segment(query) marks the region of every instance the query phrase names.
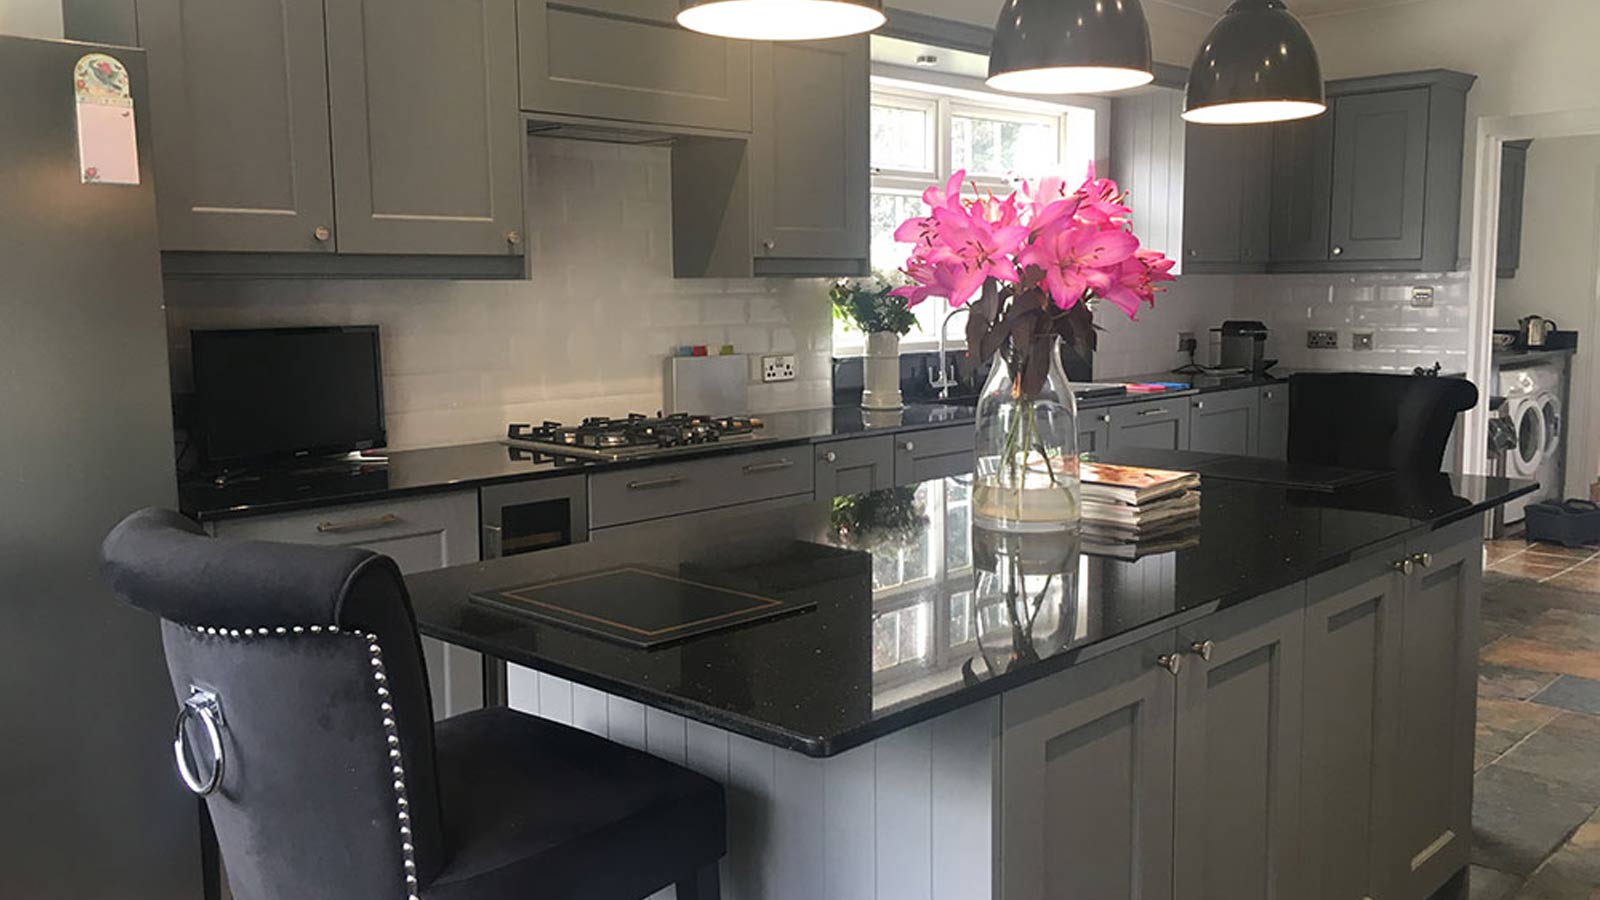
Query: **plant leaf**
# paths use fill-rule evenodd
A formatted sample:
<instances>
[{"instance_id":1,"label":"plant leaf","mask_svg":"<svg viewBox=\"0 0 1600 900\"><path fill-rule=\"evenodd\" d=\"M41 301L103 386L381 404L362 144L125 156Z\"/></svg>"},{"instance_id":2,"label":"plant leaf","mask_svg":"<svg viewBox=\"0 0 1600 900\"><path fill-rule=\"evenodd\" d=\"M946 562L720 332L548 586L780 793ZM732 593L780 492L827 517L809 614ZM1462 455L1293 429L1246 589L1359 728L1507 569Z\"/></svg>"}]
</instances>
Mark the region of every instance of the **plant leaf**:
<instances>
[{"instance_id":1,"label":"plant leaf","mask_svg":"<svg viewBox=\"0 0 1600 900\"><path fill-rule=\"evenodd\" d=\"M1051 366L1050 357L1055 347L1056 335L1050 331L1032 337L1031 341L1026 345L1028 349L1023 367L1021 387L1024 397L1031 398L1038 396L1043 387Z\"/></svg>"}]
</instances>

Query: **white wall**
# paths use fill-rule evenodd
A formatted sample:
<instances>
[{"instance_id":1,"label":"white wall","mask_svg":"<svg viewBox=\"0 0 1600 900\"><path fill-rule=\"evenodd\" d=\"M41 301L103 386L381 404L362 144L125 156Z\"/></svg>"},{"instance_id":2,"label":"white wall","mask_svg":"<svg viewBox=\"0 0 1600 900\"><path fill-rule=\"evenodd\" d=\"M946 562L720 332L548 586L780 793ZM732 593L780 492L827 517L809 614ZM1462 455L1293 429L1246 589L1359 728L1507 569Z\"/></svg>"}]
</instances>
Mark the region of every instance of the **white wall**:
<instances>
[{"instance_id":1,"label":"white wall","mask_svg":"<svg viewBox=\"0 0 1600 900\"><path fill-rule=\"evenodd\" d=\"M823 281L811 280L686 280L672 279L668 149L633 147L545 139L531 142L528 238L535 278L517 282L186 280L169 282L167 295L174 384L179 391L190 385L189 329L300 324L378 324L382 331L389 438L393 448L429 446L497 438L509 421L578 420L584 415L656 412L663 403L663 359L674 345L732 343L740 353L796 352L799 377L795 382L749 385L752 412L829 406L832 324Z\"/></svg>"},{"instance_id":2,"label":"white wall","mask_svg":"<svg viewBox=\"0 0 1600 900\"><path fill-rule=\"evenodd\" d=\"M1597 435L1600 419L1596 414L1593 390L1596 334L1591 329L1596 317L1597 260L1600 250L1600 136L1535 141L1529 151L1521 264L1514 279L1500 279L1496 284L1495 327L1511 329L1522 315L1537 314L1553 318L1564 328L1580 331L1580 349L1574 361L1572 401L1567 412L1568 455L1567 496L1587 496L1589 482L1596 478Z\"/></svg>"},{"instance_id":3,"label":"white wall","mask_svg":"<svg viewBox=\"0 0 1600 900\"><path fill-rule=\"evenodd\" d=\"M0 0L0 34L45 38L60 38L62 34L62 10L59 0Z\"/></svg>"}]
</instances>

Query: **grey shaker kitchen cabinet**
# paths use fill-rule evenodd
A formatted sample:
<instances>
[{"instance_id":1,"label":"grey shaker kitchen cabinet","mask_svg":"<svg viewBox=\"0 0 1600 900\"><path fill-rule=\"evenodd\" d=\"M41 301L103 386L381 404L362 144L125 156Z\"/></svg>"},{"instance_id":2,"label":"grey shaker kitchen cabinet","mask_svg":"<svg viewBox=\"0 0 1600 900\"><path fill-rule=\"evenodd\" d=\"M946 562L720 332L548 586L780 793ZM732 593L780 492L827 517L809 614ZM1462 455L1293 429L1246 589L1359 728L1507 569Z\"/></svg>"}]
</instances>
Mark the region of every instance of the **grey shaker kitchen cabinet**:
<instances>
[{"instance_id":1,"label":"grey shaker kitchen cabinet","mask_svg":"<svg viewBox=\"0 0 1600 900\"><path fill-rule=\"evenodd\" d=\"M1475 517L1407 543L1412 569L1405 577L1405 594L1401 615L1403 649L1400 666L1396 780L1405 798L1393 811L1394 824L1392 869L1397 900L1425 900L1468 863L1470 848L1479 608L1482 588L1481 520Z\"/></svg>"},{"instance_id":2,"label":"grey shaker kitchen cabinet","mask_svg":"<svg viewBox=\"0 0 1600 900\"><path fill-rule=\"evenodd\" d=\"M1391 896L1395 842L1392 830L1397 804L1397 769L1404 577L1395 564L1407 558L1403 540L1377 548L1362 559L1311 579L1305 627L1305 686L1302 797L1305 888L1307 900L1385 900Z\"/></svg>"},{"instance_id":3,"label":"grey shaker kitchen cabinet","mask_svg":"<svg viewBox=\"0 0 1600 900\"><path fill-rule=\"evenodd\" d=\"M590 529L597 529L777 498L813 494L814 467L811 462L811 446L799 445L726 455L706 457L597 472L588 478Z\"/></svg>"},{"instance_id":4,"label":"grey shaker kitchen cabinet","mask_svg":"<svg viewBox=\"0 0 1600 900\"><path fill-rule=\"evenodd\" d=\"M1514 278L1520 263L1528 157L1531 140L1505 142L1502 147L1501 192L1499 213L1498 246L1496 265L1498 278Z\"/></svg>"},{"instance_id":5,"label":"grey shaker kitchen cabinet","mask_svg":"<svg viewBox=\"0 0 1600 900\"><path fill-rule=\"evenodd\" d=\"M754 275L862 275L868 270L870 197L868 39L863 36L818 42L760 42L752 49L754 116L748 156Z\"/></svg>"},{"instance_id":6,"label":"grey shaker kitchen cabinet","mask_svg":"<svg viewBox=\"0 0 1600 900\"><path fill-rule=\"evenodd\" d=\"M1108 449L1110 442L1110 432L1112 417L1109 411L1104 409L1080 411L1078 418L1077 450L1080 454L1100 452Z\"/></svg>"},{"instance_id":7,"label":"grey shaker kitchen cabinet","mask_svg":"<svg viewBox=\"0 0 1600 900\"><path fill-rule=\"evenodd\" d=\"M894 436L894 477L896 485L907 485L930 479L967 474L973 472L973 457L975 442L975 431L971 421L957 425L903 433Z\"/></svg>"},{"instance_id":8,"label":"grey shaker kitchen cabinet","mask_svg":"<svg viewBox=\"0 0 1600 900\"><path fill-rule=\"evenodd\" d=\"M207 528L215 537L363 548L392 557L404 574L475 562L480 559L477 491L467 491L214 522ZM429 638L421 639L428 672L435 717L443 718L483 706L482 658L475 652Z\"/></svg>"},{"instance_id":9,"label":"grey shaker kitchen cabinet","mask_svg":"<svg viewBox=\"0 0 1600 900\"><path fill-rule=\"evenodd\" d=\"M818 500L845 495L888 489L894 486L895 438L889 435L823 442L815 445L815 493Z\"/></svg>"},{"instance_id":10,"label":"grey shaker kitchen cabinet","mask_svg":"<svg viewBox=\"0 0 1600 900\"><path fill-rule=\"evenodd\" d=\"M339 253L352 254L521 255L523 219L521 127L517 91L516 0L326 0L327 56Z\"/></svg>"},{"instance_id":11,"label":"grey shaker kitchen cabinet","mask_svg":"<svg viewBox=\"0 0 1600 900\"><path fill-rule=\"evenodd\" d=\"M1130 447L1147 447L1161 449L1189 449L1190 439L1189 398L1180 397L1161 400L1115 406L1110 409L1106 449L1120 449Z\"/></svg>"},{"instance_id":12,"label":"grey shaker kitchen cabinet","mask_svg":"<svg viewBox=\"0 0 1600 900\"><path fill-rule=\"evenodd\" d=\"M117 35L117 42L145 47L149 57L150 108L147 122L153 133L162 250L332 253L335 219L323 5L322 0L235 0L223 4L178 0L129 0L137 33ZM81 9L74 36L96 30L91 10ZM88 5L69 1L68 10Z\"/></svg>"},{"instance_id":13,"label":"grey shaker kitchen cabinet","mask_svg":"<svg viewBox=\"0 0 1600 900\"><path fill-rule=\"evenodd\" d=\"M1326 113L1313 118L1271 126L1272 151L1270 218L1271 222L1270 257L1271 263L1326 261L1329 257L1329 238L1333 149L1333 115Z\"/></svg>"},{"instance_id":14,"label":"grey shaker kitchen cabinet","mask_svg":"<svg viewBox=\"0 0 1600 900\"><path fill-rule=\"evenodd\" d=\"M1173 896L1172 857L1175 702L1174 677L1167 667L1175 657L1172 631L1003 694L1000 774L1001 895L1010 900L1053 900L1078 897L1099 900L1171 900Z\"/></svg>"},{"instance_id":15,"label":"grey shaker kitchen cabinet","mask_svg":"<svg viewBox=\"0 0 1600 900\"><path fill-rule=\"evenodd\" d=\"M522 109L532 112L747 133L751 127L751 58L753 42L723 39L690 31L676 25L677 0L516 0Z\"/></svg>"},{"instance_id":16,"label":"grey shaker kitchen cabinet","mask_svg":"<svg viewBox=\"0 0 1600 900\"><path fill-rule=\"evenodd\" d=\"M1177 679L1176 762L1173 859L1175 900L1231 900L1245 896L1267 900L1301 899L1300 798L1301 731L1306 583L1300 582L1259 599L1223 610L1178 631L1178 649L1185 654Z\"/></svg>"},{"instance_id":17,"label":"grey shaker kitchen cabinet","mask_svg":"<svg viewBox=\"0 0 1600 900\"><path fill-rule=\"evenodd\" d=\"M1256 454L1259 446L1260 422L1260 391L1257 387L1204 394L1191 399L1189 415L1189 441L1187 449L1247 456Z\"/></svg>"},{"instance_id":18,"label":"grey shaker kitchen cabinet","mask_svg":"<svg viewBox=\"0 0 1600 900\"><path fill-rule=\"evenodd\" d=\"M1190 274L1264 272L1269 254L1271 183L1266 176L1271 156L1271 132L1255 126L1213 126L1188 125L1184 145L1183 271Z\"/></svg>"},{"instance_id":19,"label":"grey shaker kitchen cabinet","mask_svg":"<svg viewBox=\"0 0 1600 900\"><path fill-rule=\"evenodd\" d=\"M1259 403L1260 413L1258 418L1257 439L1253 455L1274 459L1286 459L1289 424L1289 392L1287 383L1259 388Z\"/></svg>"}]
</instances>

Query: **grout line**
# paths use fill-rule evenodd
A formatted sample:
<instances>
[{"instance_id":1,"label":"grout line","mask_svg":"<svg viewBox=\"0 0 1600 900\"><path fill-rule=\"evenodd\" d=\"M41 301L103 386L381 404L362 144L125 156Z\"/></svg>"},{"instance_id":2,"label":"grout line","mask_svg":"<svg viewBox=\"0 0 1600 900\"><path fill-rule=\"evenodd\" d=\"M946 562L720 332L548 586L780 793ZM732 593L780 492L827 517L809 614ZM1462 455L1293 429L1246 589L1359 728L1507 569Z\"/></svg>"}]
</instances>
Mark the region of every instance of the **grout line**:
<instances>
[{"instance_id":1,"label":"grout line","mask_svg":"<svg viewBox=\"0 0 1600 900\"><path fill-rule=\"evenodd\" d=\"M1577 568L1594 559L1596 555L1600 555L1600 552L1577 562L1566 568L1552 575L1539 579L1538 583L1542 584L1571 572Z\"/></svg>"}]
</instances>

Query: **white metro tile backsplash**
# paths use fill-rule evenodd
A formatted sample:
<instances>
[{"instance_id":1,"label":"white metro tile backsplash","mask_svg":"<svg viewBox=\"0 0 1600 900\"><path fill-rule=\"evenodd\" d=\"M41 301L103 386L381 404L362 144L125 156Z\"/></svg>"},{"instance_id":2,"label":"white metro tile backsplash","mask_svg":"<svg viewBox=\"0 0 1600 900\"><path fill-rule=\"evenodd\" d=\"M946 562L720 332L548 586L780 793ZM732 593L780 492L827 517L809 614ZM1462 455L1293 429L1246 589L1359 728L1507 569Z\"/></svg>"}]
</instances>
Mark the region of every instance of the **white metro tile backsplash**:
<instances>
[{"instance_id":1,"label":"white metro tile backsplash","mask_svg":"<svg viewBox=\"0 0 1600 900\"><path fill-rule=\"evenodd\" d=\"M1235 317L1265 321L1271 331L1265 356L1277 359L1282 368L1402 372L1439 363L1445 373L1465 371L1468 341L1467 324L1470 295L1469 273L1463 271L1444 273L1385 273L1342 276L1318 275L1239 276ZM1337 331L1338 349L1316 350L1306 348L1306 332L1312 329ZM1410 303L1411 288L1425 286L1435 289L1432 307L1414 308ZM1373 333L1372 350L1354 350L1353 335L1359 332Z\"/></svg>"},{"instance_id":2,"label":"white metro tile backsplash","mask_svg":"<svg viewBox=\"0 0 1600 900\"><path fill-rule=\"evenodd\" d=\"M1176 350L1179 332L1193 332L1199 341L1200 359L1203 363L1208 330L1235 315L1236 293L1234 275L1187 275L1166 286L1167 290L1157 295L1155 306L1140 309L1137 320L1130 320L1118 309L1107 303L1098 304L1096 322L1102 329L1094 359L1094 378L1104 380L1166 372L1190 361L1188 355Z\"/></svg>"},{"instance_id":3,"label":"white metro tile backsplash","mask_svg":"<svg viewBox=\"0 0 1600 900\"><path fill-rule=\"evenodd\" d=\"M395 448L431 446L496 438L510 421L576 420L585 415L656 411L662 403L664 357L678 344L733 345L739 353L794 352L799 376L793 383L760 384L752 358L749 406L754 413L829 405L832 322L823 281L770 279L686 280L671 277L670 150L544 139L530 142L527 238L533 277L530 281L498 282L265 280L171 280L167 286L167 311L176 390L189 389L189 329L332 324L379 324L382 333L389 440Z\"/></svg>"}]
</instances>

